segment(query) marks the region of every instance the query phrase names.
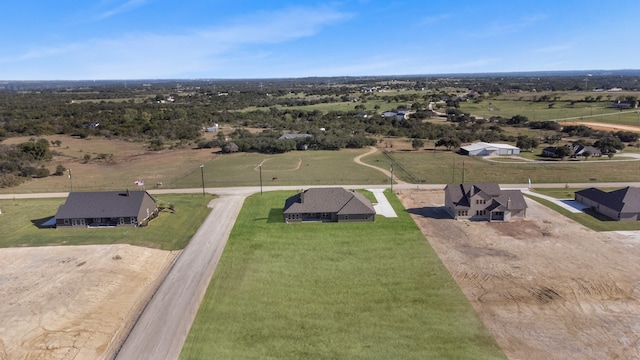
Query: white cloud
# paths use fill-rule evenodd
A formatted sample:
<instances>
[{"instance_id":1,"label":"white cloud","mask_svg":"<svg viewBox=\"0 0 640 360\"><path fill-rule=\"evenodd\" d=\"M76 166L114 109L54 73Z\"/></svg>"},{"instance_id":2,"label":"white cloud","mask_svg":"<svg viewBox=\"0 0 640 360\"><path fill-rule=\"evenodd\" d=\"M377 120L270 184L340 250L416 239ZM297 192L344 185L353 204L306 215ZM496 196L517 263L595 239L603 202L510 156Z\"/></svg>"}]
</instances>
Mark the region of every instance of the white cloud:
<instances>
[{"instance_id":1,"label":"white cloud","mask_svg":"<svg viewBox=\"0 0 640 360\"><path fill-rule=\"evenodd\" d=\"M113 39L99 38L69 44L49 45L45 47L36 47L16 57L0 59L0 63L8 64L13 63L17 69L22 65L17 63L23 60L29 60L29 64L23 64L35 68L40 64L44 67L53 67L53 63L65 64L59 69L74 69L75 73L55 74L55 78L81 79L146 78L169 77L198 73L219 74L222 65L229 59L241 55L247 45L271 45L316 35L324 28L353 16L327 7L313 8L296 7L272 12L263 12L228 21L223 27L196 29L187 29L180 33L169 34L141 33L130 34ZM112 10L109 16L143 4L146 0L132 0ZM264 56L270 52L262 50Z\"/></svg>"},{"instance_id":2,"label":"white cloud","mask_svg":"<svg viewBox=\"0 0 640 360\"><path fill-rule=\"evenodd\" d=\"M118 14L127 12L144 5L150 0L129 0L122 4L109 10L103 12L96 18L101 19L108 18Z\"/></svg>"},{"instance_id":3,"label":"white cloud","mask_svg":"<svg viewBox=\"0 0 640 360\"><path fill-rule=\"evenodd\" d=\"M539 14L534 14L518 19L514 19L510 22L499 23L495 23L484 29L479 29L478 31L471 33L472 36L481 38L498 36L506 34L517 33L534 26L541 21L547 18L545 15Z\"/></svg>"},{"instance_id":4,"label":"white cloud","mask_svg":"<svg viewBox=\"0 0 640 360\"><path fill-rule=\"evenodd\" d=\"M417 22L421 26L429 26L451 18L451 14L440 14L438 15L428 16L424 17Z\"/></svg>"},{"instance_id":5,"label":"white cloud","mask_svg":"<svg viewBox=\"0 0 640 360\"><path fill-rule=\"evenodd\" d=\"M549 53L562 52L566 50L572 49L575 45L571 43L569 44L561 44L548 46L540 48L534 49L531 51L538 53Z\"/></svg>"}]
</instances>

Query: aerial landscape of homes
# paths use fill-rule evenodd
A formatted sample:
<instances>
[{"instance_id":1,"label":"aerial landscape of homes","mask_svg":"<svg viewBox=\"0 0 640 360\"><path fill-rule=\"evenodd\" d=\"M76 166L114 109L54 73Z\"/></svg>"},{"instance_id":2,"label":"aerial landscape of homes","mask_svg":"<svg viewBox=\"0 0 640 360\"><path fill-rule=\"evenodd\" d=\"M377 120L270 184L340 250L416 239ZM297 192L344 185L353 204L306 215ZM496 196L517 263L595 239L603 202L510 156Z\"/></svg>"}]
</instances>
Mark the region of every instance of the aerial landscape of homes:
<instances>
[{"instance_id":1,"label":"aerial landscape of homes","mask_svg":"<svg viewBox=\"0 0 640 360\"><path fill-rule=\"evenodd\" d=\"M22 161L4 166L0 179L16 189L2 189L6 193L20 191L28 195L56 191L56 197L68 197L63 206L60 200L2 200L2 220L25 229L5 236L7 246L120 244L166 250L165 256L177 256L175 264L192 270L200 267L184 254L194 254L218 278L202 280L201 292L210 283L212 296L239 296L228 302L236 305L253 296L245 293L260 273L266 285L255 292L269 303L294 298L290 286L324 268L326 278L307 278L297 291L344 296L354 309L339 308L330 296L319 305L306 298L285 308L318 308L321 315L335 311L362 316L361 306L371 306L378 294L399 294L375 301L379 306L406 310L405 298L411 300L409 318L423 317L428 321L412 321L396 313L393 320L382 319L387 312L375 310L376 331L398 327L425 337L433 304L424 298L447 287L424 274L438 273L450 286L446 292L470 291L461 302L477 306L471 279L487 279L481 268L470 267L471 259L490 259L491 266L503 265L518 269L516 261L536 258L528 255L539 236L554 237L571 252L565 234L554 234L555 221L574 221L573 214L549 215L533 197L543 195L545 184L565 198L575 195L595 211L622 221L604 223L588 209L575 221L591 221L610 230L634 230L632 220L637 219L634 190L626 192L622 206L590 195L583 187L613 182L621 186L640 179L637 169L638 138L605 130L583 134L563 133L552 106L532 98L554 95L549 92L508 93L469 101L460 100L463 88L455 95L416 89L417 83L382 93L362 94L357 104L341 100L340 91L358 92L357 87L347 88L314 85L265 96L258 84L232 84L224 97L195 83L193 87L171 84L162 89L118 88L127 99L138 96L133 103L105 100L100 92L80 94L88 101L76 101L74 92L54 93L67 101L56 105L85 114L75 128L71 117L58 120L60 129L70 129L68 134L26 135L18 120L8 119L10 134L0 149ZM309 325L307 314L279 313L269 306L260 311L260 320L244 315L230 319L212 339L203 342L201 337L220 313L204 312L204 330L194 325L193 347L185 346L187 352L205 343L222 346L226 326L244 326L249 337L257 334L255 324L265 317L291 319L285 326L292 331ZM563 111L586 115L598 106L602 116L634 122L639 114L585 101L588 92L566 91L552 98ZM552 162L540 157L557 148L568 149L583 160L600 155L596 140L620 136L624 149L605 161ZM509 112L497 114L493 120L467 115L454 122L444 111L482 111L499 103L510 110L523 108L543 123L520 116L518 126L510 125ZM527 290L525 295L496 294L498 298L523 299L517 306L526 306L529 296L555 299L565 295L564 285L543 284L547 276L539 277L545 288ZM11 94L7 103L16 114L29 107L25 98L39 94ZM135 256L125 257L115 247L106 259L115 263L107 266L137 265ZM148 191L116 190L141 177L157 185ZM434 256L453 256L451 269L437 269L423 250ZM32 227L55 213L53 221L61 231L38 231ZM232 308L213 306L214 311L245 313L257 305L249 302ZM399 278L420 283L410 297L397 282ZM157 212L158 204L180 201L179 212ZM179 296L190 281L168 281ZM381 197L387 197L395 216L381 212ZM328 326L344 326L341 314L324 320ZM72 180L64 175L67 166L73 166L75 191L67 192ZM429 241L440 229L444 236L442 249ZM228 237L230 244L220 258L222 269L217 276L213 270ZM366 291L355 297L348 290L370 281ZM514 146L522 137L536 141L530 148ZM243 209L238 219L232 218L230 202ZM234 235L212 235L214 227L229 229ZM85 255L73 265L79 269L93 261ZM241 291L220 291L218 279ZM377 348L394 349L394 341L380 341ZM413 341L421 350L431 347L421 339ZM532 177L536 188L521 194ZM265 330L268 346L274 343L271 330ZM453 321L451 334L456 338L461 330ZM397 253L409 240L412 245L407 253ZM33 129L50 129L34 119ZM443 150L438 140L455 140ZM150 312L157 318L175 311ZM176 99L170 102L153 101L153 97ZM382 270L379 258L391 259ZM270 179L263 195L263 175ZM246 247L252 255L248 259L239 247ZM158 281L164 280L164 269L158 269ZM474 312L462 313L461 318L472 319ZM268 111L255 107L268 101ZM514 280L521 274L504 270ZM369 271L371 279L355 277ZM351 336L363 328L354 324ZM184 109L198 109L185 117ZM225 151L226 146L233 143L236 150ZM405 271L396 273L395 267L406 266ZM195 270L187 276L205 276ZM340 345L328 351L346 351ZM354 279L354 284L334 283ZM310 261L320 249L323 255ZM190 219L196 211L202 218ZM126 110L128 116L113 115ZM153 339L138 340L150 345ZM487 336L490 349L494 340Z\"/></svg>"}]
</instances>

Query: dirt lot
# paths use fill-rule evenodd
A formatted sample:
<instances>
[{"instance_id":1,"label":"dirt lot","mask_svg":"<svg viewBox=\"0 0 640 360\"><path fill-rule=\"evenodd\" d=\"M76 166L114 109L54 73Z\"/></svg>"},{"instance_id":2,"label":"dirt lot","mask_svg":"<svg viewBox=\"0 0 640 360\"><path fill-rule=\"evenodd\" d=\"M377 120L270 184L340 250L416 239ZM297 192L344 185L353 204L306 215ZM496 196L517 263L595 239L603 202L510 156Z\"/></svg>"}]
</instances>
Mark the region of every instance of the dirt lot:
<instances>
[{"instance_id":1,"label":"dirt lot","mask_svg":"<svg viewBox=\"0 0 640 360\"><path fill-rule=\"evenodd\" d=\"M600 123L592 122L562 122L563 125L583 125L587 126L596 130L615 131L621 131L640 132L640 126L625 125L617 124Z\"/></svg>"},{"instance_id":2,"label":"dirt lot","mask_svg":"<svg viewBox=\"0 0 640 360\"><path fill-rule=\"evenodd\" d=\"M443 191L408 190L400 192L400 198L486 325L510 359L640 359L640 233L596 233L528 199L527 218L507 223L472 222L452 220L445 215Z\"/></svg>"},{"instance_id":3,"label":"dirt lot","mask_svg":"<svg viewBox=\"0 0 640 360\"><path fill-rule=\"evenodd\" d=\"M158 280L175 258L178 253L123 245L78 246L0 249L0 293L2 297L0 304L0 359L58 359L91 360L108 358L120 343L143 305L158 285Z\"/></svg>"}]
</instances>

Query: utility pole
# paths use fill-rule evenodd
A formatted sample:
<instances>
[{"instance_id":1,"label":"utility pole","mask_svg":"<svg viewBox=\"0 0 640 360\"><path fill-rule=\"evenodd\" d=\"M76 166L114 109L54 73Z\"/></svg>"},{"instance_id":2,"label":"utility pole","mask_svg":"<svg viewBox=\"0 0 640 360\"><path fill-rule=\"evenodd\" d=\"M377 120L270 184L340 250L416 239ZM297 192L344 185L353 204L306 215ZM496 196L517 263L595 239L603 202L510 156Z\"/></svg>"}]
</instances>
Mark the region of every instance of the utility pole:
<instances>
[{"instance_id":1,"label":"utility pole","mask_svg":"<svg viewBox=\"0 0 640 360\"><path fill-rule=\"evenodd\" d=\"M390 171L391 175L390 180L390 186L392 193L393 191L393 174L394 176L393 169L393 163L390 163Z\"/></svg>"},{"instance_id":2,"label":"utility pole","mask_svg":"<svg viewBox=\"0 0 640 360\"><path fill-rule=\"evenodd\" d=\"M259 166L260 186L260 193L262 196L263 191L263 187L262 172L262 162L257 166Z\"/></svg>"},{"instance_id":3,"label":"utility pole","mask_svg":"<svg viewBox=\"0 0 640 360\"><path fill-rule=\"evenodd\" d=\"M200 166L201 171L202 187L202 195L205 196L205 189L204 178L204 174L203 170L204 166L202 163Z\"/></svg>"}]
</instances>

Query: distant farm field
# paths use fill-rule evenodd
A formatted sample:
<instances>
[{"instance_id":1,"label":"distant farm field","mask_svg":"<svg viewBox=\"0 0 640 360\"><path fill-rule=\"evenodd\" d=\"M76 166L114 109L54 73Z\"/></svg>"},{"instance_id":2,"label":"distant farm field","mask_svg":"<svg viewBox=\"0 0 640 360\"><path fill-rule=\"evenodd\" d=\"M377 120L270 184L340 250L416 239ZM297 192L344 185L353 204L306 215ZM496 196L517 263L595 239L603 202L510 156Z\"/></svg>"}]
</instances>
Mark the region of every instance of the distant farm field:
<instances>
[{"instance_id":1,"label":"distant farm field","mask_svg":"<svg viewBox=\"0 0 640 360\"><path fill-rule=\"evenodd\" d=\"M181 359L501 359L505 357L423 235L392 193L386 193L399 216L396 220L377 217L375 223L330 223L284 224L281 211L284 201L293 192L272 192L250 196L246 200L182 351Z\"/></svg>"},{"instance_id":2,"label":"distant farm field","mask_svg":"<svg viewBox=\"0 0 640 360\"><path fill-rule=\"evenodd\" d=\"M54 216L59 206L65 203L66 198L28 199L0 200L0 247L24 247L58 245L120 244L128 244L166 250L175 250L184 248L210 211L206 206L208 202L212 200L212 196L192 195L160 195L155 197L160 201L174 204L176 212L164 211L146 227L118 227L108 228L40 229L37 225Z\"/></svg>"},{"instance_id":3,"label":"distant farm field","mask_svg":"<svg viewBox=\"0 0 640 360\"><path fill-rule=\"evenodd\" d=\"M203 165L205 187L260 186L260 174L258 164L262 163L263 185L273 185L370 184L382 184L386 182L384 175L375 170L356 164L352 159L370 149L345 149L337 151L295 151L283 154L269 155L254 153L220 154L211 149L196 149L186 148L158 151L148 151L143 143L98 138L84 139L62 136L45 136L47 140L62 140L61 146L50 148L58 154L48 166L53 174L58 163L71 171L72 179L67 174L28 181L17 187L0 189L0 193L67 192L73 187L74 191L104 190L108 189L117 190L135 187L135 180L142 180L147 188L190 188L203 186L200 165ZM11 138L2 143L12 144L28 141L28 138ZM90 156L86 162L84 156Z\"/></svg>"},{"instance_id":4,"label":"distant farm field","mask_svg":"<svg viewBox=\"0 0 640 360\"><path fill-rule=\"evenodd\" d=\"M611 123L640 126L640 112L634 109L620 111L610 107L611 101L591 102L576 102L572 104L569 95L561 96L559 101L553 102L538 102L526 100L536 95L527 93L521 101L510 97L499 97L495 99L485 100L478 102L460 102L461 111L485 118L496 116L507 118L517 115L525 116L531 121L539 121L550 120L561 121L565 120L572 121L582 121ZM589 95L594 96L593 94L581 93L582 98Z\"/></svg>"}]
</instances>

